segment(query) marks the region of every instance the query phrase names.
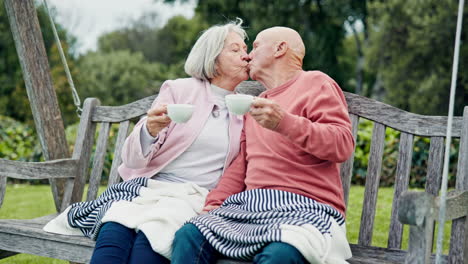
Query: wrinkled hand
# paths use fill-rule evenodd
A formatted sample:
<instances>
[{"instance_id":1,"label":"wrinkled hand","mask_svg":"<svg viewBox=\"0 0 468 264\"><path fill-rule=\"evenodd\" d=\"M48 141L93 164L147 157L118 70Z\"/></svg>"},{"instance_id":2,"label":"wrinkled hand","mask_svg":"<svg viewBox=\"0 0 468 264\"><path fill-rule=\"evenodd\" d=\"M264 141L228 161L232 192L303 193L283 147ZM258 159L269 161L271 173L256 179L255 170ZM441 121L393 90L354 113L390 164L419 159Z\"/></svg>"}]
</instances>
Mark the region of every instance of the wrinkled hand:
<instances>
[{"instance_id":1,"label":"wrinkled hand","mask_svg":"<svg viewBox=\"0 0 468 264\"><path fill-rule=\"evenodd\" d=\"M251 106L250 114L261 126L274 131L284 116L284 112L278 104L271 100L263 98L255 98Z\"/></svg>"},{"instance_id":2,"label":"wrinkled hand","mask_svg":"<svg viewBox=\"0 0 468 264\"><path fill-rule=\"evenodd\" d=\"M200 214L205 214L212 210L219 208L221 206L213 205L207 205L209 206L205 206Z\"/></svg>"},{"instance_id":3,"label":"wrinkled hand","mask_svg":"<svg viewBox=\"0 0 468 264\"><path fill-rule=\"evenodd\" d=\"M151 136L156 137L159 132L170 124L171 120L167 115L167 107L166 105L162 105L148 110L147 115L146 127Z\"/></svg>"}]
</instances>

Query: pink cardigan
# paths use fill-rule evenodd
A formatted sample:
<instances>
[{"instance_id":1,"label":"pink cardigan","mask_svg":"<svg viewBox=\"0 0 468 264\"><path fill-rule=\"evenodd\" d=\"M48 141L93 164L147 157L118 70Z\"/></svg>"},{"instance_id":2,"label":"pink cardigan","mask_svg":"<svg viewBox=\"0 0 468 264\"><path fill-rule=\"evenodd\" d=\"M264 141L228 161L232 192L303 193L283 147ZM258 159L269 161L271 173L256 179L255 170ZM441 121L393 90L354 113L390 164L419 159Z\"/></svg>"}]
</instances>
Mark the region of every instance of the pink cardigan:
<instances>
[{"instance_id":1,"label":"pink cardigan","mask_svg":"<svg viewBox=\"0 0 468 264\"><path fill-rule=\"evenodd\" d=\"M159 138L151 147L150 153L145 157L143 155L140 142L140 132L143 126L146 122L146 117L142 118L135 126L133 130L125 141L122 152L122 157L123 163L119 166L118 171L123 180L127 180L139 177L152 177L168 164L180 155L192 144L199 134L211 113L214 106L214 102L212 98L210 83L205 81L193 78L187 78L183 79L169 80L162 85L158 96L152 104L152 108L162 104L182 103L196 105L191 119L187 123L179 124L173 122L158 134ZM229 150L225 161L224 168L227 168L239 152L240 137L243 126L243 121L242 117L229 114Z\"/></svg>"}]
</instances>

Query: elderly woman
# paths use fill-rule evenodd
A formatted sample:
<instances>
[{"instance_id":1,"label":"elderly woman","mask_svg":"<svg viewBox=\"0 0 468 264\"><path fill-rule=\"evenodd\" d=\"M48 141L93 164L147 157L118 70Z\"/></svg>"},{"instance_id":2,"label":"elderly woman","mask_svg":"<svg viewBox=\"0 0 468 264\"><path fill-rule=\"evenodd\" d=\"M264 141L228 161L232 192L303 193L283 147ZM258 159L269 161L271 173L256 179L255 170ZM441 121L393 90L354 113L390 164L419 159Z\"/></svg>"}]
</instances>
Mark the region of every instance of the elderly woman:
<instances>
[{"instance_id":1,"label":"elderly woman","mask_svg":"<svg viewBox=\"0 0 468 264\"><path fill-rule=\"evenodd\" d=\"M244 40L247 34L241 27L242 19L236 22L211 27L202 34L193 47L185 63L185 71L191 78L168 80L161 87L159 94L146 116L138 122L124 144L122 155L123 164L119 168L119 172L124 181L145 177L163 183L193 183L208 190L215 187L223 171L238 154L240 138L243 122L242 118L229 113L225 105L224 97L232 93L237 85L248 78L248 57ZM143 230L122 224L126 221L106 221L99 230L91 263L169 263L168 259L153 250L152 239L157 241L159 237L148 238ZM167 104L190 104L194 106L194 113L187 123L173 123L167 113ZM168 230L156 230L162 233Z\"/></svg>"}]
</instances>

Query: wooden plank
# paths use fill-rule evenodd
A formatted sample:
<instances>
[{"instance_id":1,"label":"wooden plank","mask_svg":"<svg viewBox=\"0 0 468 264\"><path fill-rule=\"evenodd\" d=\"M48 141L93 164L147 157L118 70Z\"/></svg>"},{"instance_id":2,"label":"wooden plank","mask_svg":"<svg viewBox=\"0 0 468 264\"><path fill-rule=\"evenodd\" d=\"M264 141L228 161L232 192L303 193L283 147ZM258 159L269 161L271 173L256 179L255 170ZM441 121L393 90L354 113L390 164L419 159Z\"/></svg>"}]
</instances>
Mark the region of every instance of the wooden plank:
<instances>
[{"instance_id":1,"label":"wooden plank","mask_svg":"<svg viewBox=\"0 0 468 264\"><path fill-rule=\"evenodd\" d=\"M67 179L65 186L64 194L61 207L60 212L63 212L71 203L71 201L73 193L75 179Z\"/></svg>"},{"instance_id":2,"label":"wooden plank","mask_svg":"<svg viewBox=\"0 0 468 264\"><path fill-rule=\"evenodd\" d=\"M468 225L467 216L453 221L452 226L450 248L449 252L450 258L450 263L468 263ZM460 140L456 181L456 189L459 190L464 191L468 190L468 107L464 107L462 134Z\"/></svg>"},{"instance_id":3,"label":"wooden plank","mask_svg":"<svg viewBox=\"0 0 468 264\"><path fill-rule=\"evenodd\" d=\"M399 220L404 223L411 224L410 230L409 254L406 263L428 263L423 259L427 259L432 249L432 245L434 221L438 219L439 209L439 201L440 197L435 198L434 196L425 192L406 192L400 201L402 207L399 209ZM468 215L468 191L452 191L447 196L447 203L446 220L450 220ZM462 262L450 262L453 263L464 263ZM459 258L457 260L463 260Z\"/></svg>"},{"instance_id":4,"label":"wooden plank","mask_svg":"<svg viewBox=\"0 0 468 264\"><path fill-rule=\"evenodd\" d=\"M460 140L457 171L456 182L456 188L459 190L468 190L468 106L464 108L463 121L463 126L462 135Z\"/></svg>"},{"instance_id":5,"label":"wooden plank","mask_svg":"<svg viewBox=\"0 0 468 264\"><path fill-rule=\"evenodd\" d=\"M344 92L348 104L349 112L360 116L383 124L388 127L391 127L397 130L420 136L446 136L446 132L447 116L427 116L410 113L372 99L346 92ZM462 122L462 117L454 117L452 135L454 137L460 137Z\"/></svg>"},{"instance_id":6,"label":"wooden plank","mask_svg":"<svg viewBox=\"0 0 468 264\"><path fill-rule=\"evenodd\" d=\"M89 98L84 101L82 113L75 143L74 150L72 157L79 160L78 173L76 178L72 196L71 202L80 202L82 199L87 176L89 167L91 153L94 140L96 125L95 123L91 122L91 116L94 111L95 107L100 104L99 100L95 98Z\"/></svg>"},{"instance_id":7,"label":"wooden plank","mask_svg":"<svg viewBox=\"0 0 468 264\"><path fill-rule=\"evenodd\" d=\"M442 172L445 146L444 141L444 137L431 137L431 141L429 149L429 157L427 161L428 167L427 166L426 185L426 192L436 196L439 194L440 186L442 179ZM434 242L435 221L432 221L432 223L428 223L426 227L428 234L425 235L427 239L426 244L430 247ZM435 219L439 218L437 216Z\"/></svg>"},{"instance_id":8,"label":"wooden plank","mask_svg":"<svg viewBox=\"0 0 468 264\"><path fill-rule=\"evenodd\" d=\"M7 178L4 176L0 176L0 209L1 207L2 206L6 191Z\"/></svg>"},{"instance_id":9,"label":"wooden plank","mask_svg":"<svg viewBox=\"0 0 468 264\"><path fill-rule=\"evenodd\" d=\"M101 180L102 172L104 165L106 155L107 151L108 140L110 127L110 123L106 122L102 122L101 126L95 152L91 175L89 180L89 184L87 198L86 200L88 201L96 199Z\"/></svg>"},{"instance_id":10,"label":"wooden plank","mask_svg":"<svg viewBox=\"0 0 468 264\"><path fill-rule=\"evenodd\" d=\"M103 106L97 107L92 119L95 122L105 122L116 123L135 118L146 114L152 103L157 95L153 95L142 99L132 103L121 106ZM237 87L236 91L240 93L250 94L255 96L259 94L266 89L259 83L254 81L244 81Z\"/></svg>"},{"instance_id":11,"label":"wooden plank","mask_svg":"<svg viewBox=\"0 0 468 264\"><path fill-rule=\"evenodd\" d=\"M458 218L463 217L468 215L468 191L461 191L455 190L457 191L452 191L447 194L446 201L446 215L445 217L446 221L453 220ZM440 201L440 197L435 198L436 206L433 211L433 218L437 219L439 215Z\"/></svg>"},{"instance_id":12,"label":"wooden plank","mask_svg":"<svg viewBox=\"0 0 468 264\"><path fill-rule=\"evenodd\" d=\"M385 263L400 264L404 262L407 252L403 250L395 249L389 249L370 246L365 246L350 244L353 256L352 259L348 260L349 263L367 263L371 264L378 263ZM449 258L445 255L441 258L446 261ZM435 255L432 255L431 258L432 262L435 258Z\"/></svg>"},{"instance_id":13,"label":"wooden plank","mask_svg":"<svg viewBox=\"0 0 468 264\"><path fill-rule=\"evenodd\" d=\"M434 222L429 218L430 223L424 223L420 226L410 225L410 229L408 250L409 252L406 257L405 263L410 264L424 264L429 263L430 251L432 247L429 243L430 237L427 236L430 232L432 236L431 230L429 230L426 224L431 224L430 228L432 229L433 227L432 223Z\"/></svg>"},{"instance_id":14,"label":"wooden plank","mask_svg":"<svg viewBox=\"0 0 468 264\"><path fill-rule=\"evenodd\" d=\"M429 153L427 173L425 191L433 195L437 196L439 192L441 184L442 173L443 165L443 158L445 146L444 141L444 137L431 137Z\"/></svg>"},{"instance_id":15,"label":"wooden plank","mask_svg":"<svg viewBox=\"0 0 468 264\"><path fill-rule=\"evenodd\" d=\"M390 223L388 244L388 248L400 249L403 231L403 226L398 220L397 214L399 205L398 202L402 192L407 190L408 188L410 171L411 167L413 148L413 136L414 135L402 132L400 136L399 153L396 171L393 200L392 205L392 210Z\"/></svg>"},{"instance_id":16,"label":"wooden plank","mask_svg":"<svg viewBox=\"0 0 468 264\"><path fill-rule=\"evenodd\" d=\"M408 250L408 254L405 263L414 263L419 264L428 263L427 261L431 253L432 245L430 241L432 237L432 232L434 219L432 213L435 207L435 198L433 195L423 192L405 191L399 199L398 218L402 223L410 225L410 233Z\"/></svg>"},{"instance_id":17,"label":"wooden plank","mask_svg":"<svg viewBox=\"0 0 468 264\"><path fill-rule=\"evenodd\" d=\"M340 173L342 183L343 187L345 204L347 206L349 198L349 192L351 184L353 166L355 151L354 149L353 152L351 156L348 160L341 164ZM355 115L351 114L350 113L350 118L352 126L352 133L354 141L356 142L359 123L359 117Z\"/></svg>"},{"instance_id":18,"label":"wooden plank","mask_svg":"<svg viewBox=\"0 0 468 264\"><path fill-rule=\"evenodd\" d=\"M67 243L85 246L94 246L94 241L86 237L77 236L61 235L46 232L41 229L47 223L43 221L45 220L39 221L34 220L32 221L24 220L20 220L0 219L0 236L3 236L5 234L12 234L27 237L34 237L45 240L49 240L63 243Z\"/></svg>"},{"instance_id":19,"label":"wooden plank","mask_svg":"<svg viewBox=\"0 0 468 264\"><path fill-rule=\"evenodd\" d=\"M445 151L444 137L431 137L430 141L430 145L427 170L425 191L430 194L437 196L439 192L441 184L442 177L443 161L444 149ZM428 239L427 244L429 245L433 245L435 228L435 223L433 220L432 223L427 223L427 239ZM437 216L435 219L439 218Z\"/></svg>"},{"instance_id":20,"label":"wooden plank","mask_svg":"<svg viewBox=\"0 0 468 264\"><path fill-rule=\"evenodd\" d=\"M349 112L364 118L381 123L389 127L412 134L422 136L445 136L445 132L447 120L447 116L427 116L410 113L372 99L350 93L344 92L348 104ZM98 107L93 115L92 120L96 122L120 122L146 114L156 96L154 95L123 106L104 106ZM264 87L260 84L256 82L247 81L242 83L238 86L237 91L248 94L257 95L264 91ZM454 117L453 122L453 137L460 137L462 122L462 117Z\"/></svg>"},{"instance_id":21,"label":"wooden plank","mask_svg":"<svg viewBox=\"0 0 468 264\"><path fill-rule=\"evenodd\" d=\"M1 167L0 175L2 176L19 179L37 179L60 178L66 178L75 177L77 172L78 160L72 159L62 159L50 161L40 162L32 162L14 161L10 160L0 159L0 169Z\"/></svg>"},{"instance_id":22,"label":"wooden plank","mask_svg":"<svg viewBox=\"0 0 468 264\"><path fill-rule=\"evenodd\" d=\"M376 206L378 190L380 179L385 137L385 126L379 123L374 123L373 133L372 138L367 172L363 208L361 218L358 245L369 246L371 245L373 230Z\"/></svg>"},{"instance_id":23,"label":"wooden plank","mask_svg":"<svg viewBox=\"0 0 468 264\"><path fill-rule=\"evenodd\" d=\"M447 116L427 116L410 113L372 99L348 92L344 92L350 113L357 115L376 122L381 123L388 127L391 127L397 130L406 132L414 135L425 136L445 136L446 132ZM260 83L253 81L244 81L236 88L243 93L258 94L264 90L264 88ZM460 137L461 133L462 121L462 117L454 117L452 135L454 137Z\"/></svg>"},{"instance_id":24,"label":"wooden plank","mask_svg":"<svg viewBox=\"0 0 468 264\"><path fill-rule=\"evenodd\" d=\"M47 55L43 40L34 2L33 0L15 1L17 0L6 0L4 2L20 63L36 129L45 159L50 160L69 158L70 156L61 114L53 84ZM52 179L50 181L56 209L59 211L63 194L64 181Z\"/></svg>"},{"instance_id":25,"label":"wooden plank","mask_svg":"<svg viewBox=\"0 0 468 264\"><path fill-rule=\"evenodd\" d=\"M82 263L86 263L90 260L94 247L94 243L88 246L85 246L73 243L77 238L66 236L70 242L59 242L35 237L16 235L18 234L4 234L0 233L0 247L8 251L30 254L47 257L55 258ZM86 238L87 240L92 241Z\"/></svg>"},{"instance_id":26,"label":"wooden plank","mask_svg":"<svg viewBox=\"0 0 468 264\"><path fill-rule=\"evenodd\" d=\"M110 173L109 177L109 181L108 185L110 186L111 185L119 182L120 181L120 177L117 170L119 166L122 162L121 154L124 143L125 140L128 134L129 129L130 121L125 121L120 123L119 129L115 145L114 156Z\"/></svg>"},{"instance_id":27,"label":"wooden plank","mask_svg":"<svg viewBox=\"0 0 468 264\"><path fill-rule=\"evenodd\" d=\"M153 102L157 95L153 95L125 105L119 106L98 106L93 114L92 119L95 122L102 122L117 123L121 122L138 117L145 114L151 106Z\"/></svg>"},{"instance_id":28,"label":"wooden plank","mask_svg":"<svg viewBox=\"0 0 468 264\"><path fill-rule=\"evenodd\" d=\"M236 87L236 91L237 93L248 94L252 95L257 96L261 93L267 89L260 83L256 81L243 81Z\"/></svg>"}]
</instances>

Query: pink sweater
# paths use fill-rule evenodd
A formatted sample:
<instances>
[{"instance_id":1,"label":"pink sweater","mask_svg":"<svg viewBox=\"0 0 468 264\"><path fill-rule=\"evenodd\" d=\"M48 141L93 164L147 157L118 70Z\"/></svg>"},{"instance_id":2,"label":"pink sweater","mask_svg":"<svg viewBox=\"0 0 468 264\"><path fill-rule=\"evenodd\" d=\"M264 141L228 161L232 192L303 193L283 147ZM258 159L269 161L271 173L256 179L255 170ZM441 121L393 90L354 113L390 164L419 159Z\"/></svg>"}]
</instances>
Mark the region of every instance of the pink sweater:
<instances>
[{"instance_id":1,"label":"pink sweater","mask_svg":"<svg viewBox=\"0 0 468 264\"><path fill-rule=\"evenodd\" d=\"M354 142L351 131L351 125L344 96L340 88L333 79L320 71L312 71L299 73L295 78L280 86L264 92L259 96L275 101L287 112L274 132L260 126L250 115L246 115L244 128L241 138L241 149L237 157L226 171L218 185L207 197L206 205L220 205L228 196L245 190L256 189L275 189L291 192L302 195L332 206L345 216L345 206L339 170L339 163L343 162L349 158L354 148Z\"/></svg>"}]
</instances>

